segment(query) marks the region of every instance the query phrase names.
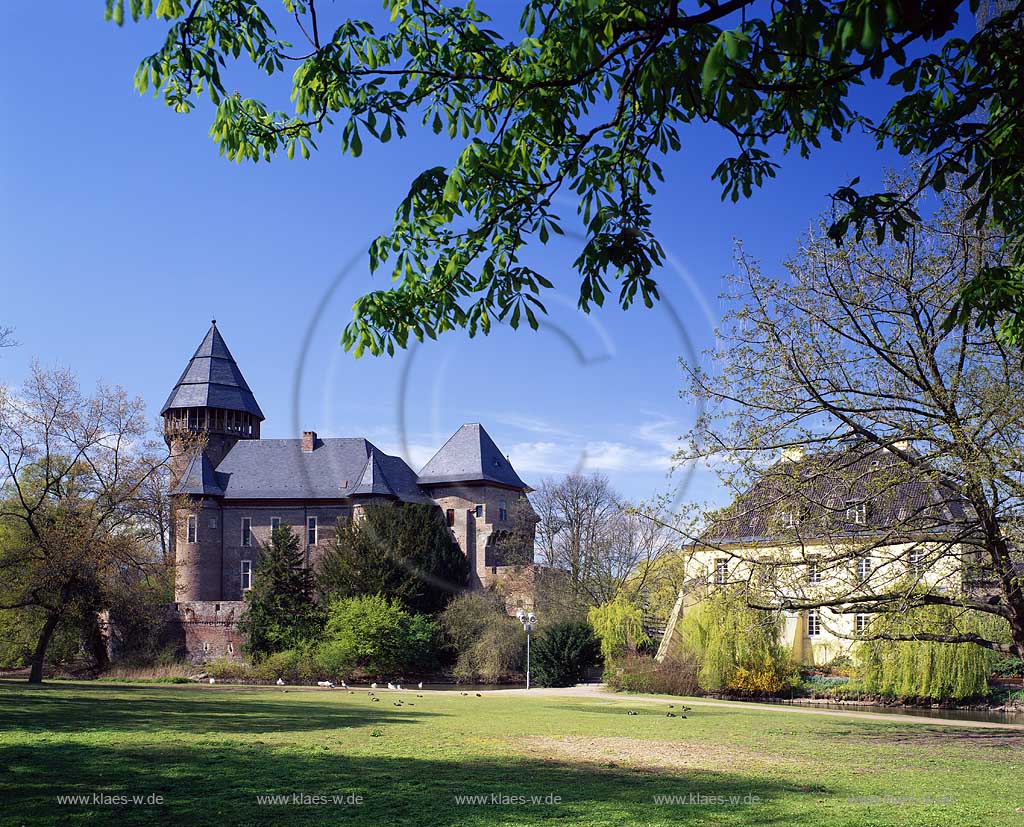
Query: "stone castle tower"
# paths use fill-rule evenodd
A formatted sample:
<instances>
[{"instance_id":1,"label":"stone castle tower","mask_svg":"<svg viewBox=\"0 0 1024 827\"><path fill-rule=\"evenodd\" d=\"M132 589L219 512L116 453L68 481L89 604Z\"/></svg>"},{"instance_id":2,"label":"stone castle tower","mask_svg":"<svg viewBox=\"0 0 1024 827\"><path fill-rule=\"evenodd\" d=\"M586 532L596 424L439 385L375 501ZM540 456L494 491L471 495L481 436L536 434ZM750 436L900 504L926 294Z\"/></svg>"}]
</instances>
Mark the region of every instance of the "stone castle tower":
<instances>
[{"instance_id":1,"label":"stone castle tower","mask_svg":"<svg viewBox=\"0 0 1024 827\"><path fill-rule=\"evenodd\" d=\"M224 494L217 484L215 469L239 440L259 439L263 413L213 320L209 330L175 385L161 411L164 422L164 437L171 454L171 485L172 497L171 546L176 552L176 601L220 600L221 596L221 537L216 530L220 521L220 505L212 498ZM196 520L190 527L189 516Z\"/></svg>"}]
</instances>

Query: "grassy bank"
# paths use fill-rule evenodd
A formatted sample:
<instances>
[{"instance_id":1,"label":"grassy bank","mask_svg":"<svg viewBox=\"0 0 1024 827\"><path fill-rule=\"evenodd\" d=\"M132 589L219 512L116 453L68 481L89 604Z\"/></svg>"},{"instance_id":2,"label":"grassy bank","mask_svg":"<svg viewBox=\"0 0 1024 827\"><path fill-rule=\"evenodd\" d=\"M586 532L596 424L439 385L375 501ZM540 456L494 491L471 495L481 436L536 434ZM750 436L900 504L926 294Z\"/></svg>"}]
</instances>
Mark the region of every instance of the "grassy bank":
<instances>
[{"instance_id":1,"label":"grassy bank","mask_svg":"<svg viewBox=\"0 0 1024 827\"><path fill-rule=\"evenodd\" d=\"M0 798L5 822L27 825L142 825L156 822L230 825L411 824L433 825L540 824L556 818L595 825L719 824L724 825L1024 825L1024 731L954 728L697 706L684 717L666 718L667 704L638 704L627 698L524 698L520 696L403 692L404 706L394 706L396 693L380 692L375 703L363 692L254 688L63 684L35 688L0 682ZM287 803L259 803L259 796L288 795ZM458 796L486 796L486 802L459 803ZM88 801L59 803L58 796L88 796ZM129 796L123 804L101 796ZM663 796L683 796L667 804Z\"/></svg>"}]
</instances>

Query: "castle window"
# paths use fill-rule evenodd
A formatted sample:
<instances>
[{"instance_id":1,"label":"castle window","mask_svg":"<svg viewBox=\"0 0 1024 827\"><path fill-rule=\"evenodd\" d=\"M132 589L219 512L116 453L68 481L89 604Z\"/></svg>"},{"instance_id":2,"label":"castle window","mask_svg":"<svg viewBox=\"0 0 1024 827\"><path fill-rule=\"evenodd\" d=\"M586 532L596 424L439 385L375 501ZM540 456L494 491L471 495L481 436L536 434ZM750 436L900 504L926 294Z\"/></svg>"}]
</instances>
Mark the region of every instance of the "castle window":
<instances>
[{"instance_id":1,"label":"castle window","mask_svg":"<svg viewBox=\"0 0 1024 827\"><path fill-rule=\"evenodd\" d=\"M869 615L867 614L859 613L855 615L855 634L858 636L864 636L867 631L869 623Z\"/></svg>"},{"instance_id":2,"label":"castle window","mask_svg":"<svg viewBox=\"0 0 1024 827\"><path fill-rule=\"evenodd\" d=\"M727 582L728 574L728 559L720 558L715 561L715 567L714 582L719 585L723 585Z\"/></svg>"},{"instance_id":3,"label":"castle window","mask_svg":"<svg viewBox=\"0 0 1024 827\"><path fill-rule=\"evenodd\" d=\"M210 517L208 521L209 528L213 529L217 529L217 517Z\"/></svg>"},{"instance_id":4,"label":"castle window","mask_svg":"<svg viewBox=\"0 0 1024 827\"><path fill-rule=\"evenodd\" d=\"M197 542L197 515L189 515L187 518L187 543L192 544Z\"/></svg>"},{"instance_id":5,"label":"castle window","mask_svg":"<svg viewBox=\"0 0 1024 827\"><path fill-rule=\"evenodd\" d=\"M862 556L857 558L856 569L857 578L861 581L866 581L870 576L872 569L872 560L870 556Z\"/></svg>"},{"instance_id":6,"label":"castle window","mask_svg":"<svg viewBox=\"0 0 1024 827\"><path fill-rule=\"evenodd\" d=\"M499 521L505 521L508 519L507 502L504 498L499 501Z\"/></svg>"},{"instance_id":7,"label":"castle window","mask_svg":"<svg viewBox=\"0 0 1024 827\"><path fill-rule=\"evenodd\" d=\"M210 650L210 646L209 641L204 641L203 644L203 651L205 652L209 652Z\"/></svg>"},{"instance_id":8,"label":"castle window","mask_svg":"<svg viewBox=\"0 0 1024 827\"><path fill-rule=\"evenodd\" d=\"M313 516L307 518L307 544L312 546L317 544L318 532L317 517Z\"/></svg>"},{"instance_id":9,"label":"castle window","mask_svg":"<svg viewBox=\"0 0 1024 827\"><path fill-rule=\"evenodd\" d=\"M484 509L482 504L477 504L475 508L475 516L478 518L482 518Z\"/></svg>"},{"instance_id":10,"label":"castle window","mask_svg":"<svg viewBox=\"0 0 1024 827\"><path fill-rule=\"evenodd\" d=\"M251 518L247 517L243 517L241 525L241 545L244 547L249 547L252 545Z\"/></svg>"},{"instance_id":11,"label":"castle window","mask_svg":"<svg viewBox=\"0 0 1024 827\"><path fill-rule=\"evenodd\" d=\"M271 527L272 531L278 530L281 526L281 518L277 517L271 517Z\"/></svg>"},{"instance_id":12,"label":"castle window","mask_svg":"<svg viewBox=\"0 0 1024 827\"><path fill-rule=\"evenodd\" d=\"M819 636L821 631L820 620L817 610L810 610L807 615L807 636L812 637Z\"/></svg>"},{"instance_id":13,"label":"castle window","mask_svg":"<svg viewBox=\"0 0 1024 827\"><path fill-rule=\"evenodd\" d=\"M807 569L807 580L808 584L817 584L821 582L822 578L822 574L819 560L816 557L808 558Z\"/></svg>"},{"instance_id":14,"label":"castle window","mask_svg":"<svg viewBox=\"0 0 1024 827\"><path fill-rule=\"evenodd\" d=\"M252 562L248 560L241 560L241 587L242 591L246 591L252 589Z\"/></svg>"},{"instance_id":15,"label":"castle window","mask_svg":"<svg viewBox=\"0 0 1024 827\"><path fill-rule=\"evenodd\" d=\"M448 527L454 527L455 523L455 509L446 509L446 522Z\"/></svg>"},{"instance_id":16,"label":"castle window","mask_svg":"<svg viewBox=\"0 0 1024 827\"><path fill-rule=\"evenodd\" d=\"M234 648L233 643L228 643L228 644L227 648L228 654L234 654Z\"/></svg>"}]
</instances>

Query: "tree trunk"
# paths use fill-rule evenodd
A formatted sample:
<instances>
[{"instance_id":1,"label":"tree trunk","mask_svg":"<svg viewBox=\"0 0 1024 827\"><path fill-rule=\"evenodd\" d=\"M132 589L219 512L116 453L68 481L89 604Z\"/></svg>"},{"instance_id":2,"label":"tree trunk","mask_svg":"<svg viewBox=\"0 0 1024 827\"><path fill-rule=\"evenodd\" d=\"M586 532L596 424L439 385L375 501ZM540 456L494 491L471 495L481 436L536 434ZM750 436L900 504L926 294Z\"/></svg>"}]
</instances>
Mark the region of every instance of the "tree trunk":
<instances>
[{"instance_id":1,"label":"tree trunk","mask_svg":"<svg viewBox=\"0 0 1024 827\"><path fill-rule=\"evenodd\" d=\"M49 613L43 627L32 658L29 683L41 683L43 678L43 666L46 652L60 618L60 613Z\"/></svg>"}]
</instances>

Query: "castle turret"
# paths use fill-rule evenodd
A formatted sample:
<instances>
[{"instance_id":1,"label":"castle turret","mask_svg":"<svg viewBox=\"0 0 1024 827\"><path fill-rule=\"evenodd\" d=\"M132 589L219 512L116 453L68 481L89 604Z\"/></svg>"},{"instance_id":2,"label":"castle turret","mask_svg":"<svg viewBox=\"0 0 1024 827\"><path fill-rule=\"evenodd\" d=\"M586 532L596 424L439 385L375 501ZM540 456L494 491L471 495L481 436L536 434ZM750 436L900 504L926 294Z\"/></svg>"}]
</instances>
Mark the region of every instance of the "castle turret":
<instances>
[{"instance_id":1,"label":"castle turret","mask_svg":"<svg viewBox=\"0 0 1024 827\"><path fill-rule=\"evenodd\" d=\"M518 552L532 562L535 515L525 496L532 490L517 474L507 457L503 455L481 424L464 424L419 472L417 482L443 510L453 535L470 562L473 587L486 587L493 582L502 561L494 559L494 541L505 534L521 533L524 547Z\"/></svg>"},{"instance_id":2,"label":"castle turret","mask_svg":"<svg viewBox=\"0 0 1024 827\"><path fill-rule=\"evenodd\" d=\"M174 387L161 411L164 422L164 437L170 450L172 510L171 543L175 553L176 580L175 601L219 600L222 596L222 523L220 499L224 493L216 468L239 440L259 439L263 414L214 322Z\"/></svg>"}]
</instances>

